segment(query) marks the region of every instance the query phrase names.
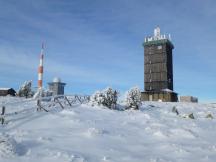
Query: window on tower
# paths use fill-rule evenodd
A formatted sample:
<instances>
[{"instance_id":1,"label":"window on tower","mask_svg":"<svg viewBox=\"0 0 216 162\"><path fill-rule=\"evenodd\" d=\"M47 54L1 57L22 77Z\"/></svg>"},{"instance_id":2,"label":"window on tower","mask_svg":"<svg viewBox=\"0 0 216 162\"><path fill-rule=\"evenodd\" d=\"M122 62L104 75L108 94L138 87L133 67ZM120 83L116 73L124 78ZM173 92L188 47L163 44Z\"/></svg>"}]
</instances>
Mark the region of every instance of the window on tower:
<instances>
[{"instance_id":1,"label":"window on tower","mask_svg":"<svg viewBox=\"0 0 216 162\"><path fill-rule=\"evenodd\" d=\"M158 48L156 49L161 50L162 49L162 45L160 45L156 47Z\"/></svg>"}]
</instances>

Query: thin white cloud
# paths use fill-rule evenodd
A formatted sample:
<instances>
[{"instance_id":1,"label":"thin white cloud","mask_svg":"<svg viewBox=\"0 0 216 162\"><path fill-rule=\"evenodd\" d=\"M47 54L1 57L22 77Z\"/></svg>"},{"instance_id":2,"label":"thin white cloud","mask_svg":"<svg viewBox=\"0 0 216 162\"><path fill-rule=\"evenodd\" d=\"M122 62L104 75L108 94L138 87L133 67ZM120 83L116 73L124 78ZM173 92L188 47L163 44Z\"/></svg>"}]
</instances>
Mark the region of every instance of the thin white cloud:
<instances>
[{"instance_id":1,"label":"thin white cloud","mask_svg":"<svg viewBox=\"0 0 216 162\"><path fill-rule=\"evenodd\" d=\"M121 85L125 85L127 83L124 83L122 79L112 78L112 76L105 74L101 71L98 71L94 69L84 69L86 68L70 65L71 64L60 63L55 60L45 60L45 64L44 71L49 75L55 76L58 75L70 78L74 80L79 80L83 82L87 82L92 83L90 82L105 84ZM39 58L28 54L26 54L30 52L20 50L18 49L5 48L0 47L0 58L1 71L13 70L13 69L7 67L13 67L19 70L24 76L25 70L23 69L28 69L35 73L36 73L38 66Z\"/></svg>"}]
</instances>

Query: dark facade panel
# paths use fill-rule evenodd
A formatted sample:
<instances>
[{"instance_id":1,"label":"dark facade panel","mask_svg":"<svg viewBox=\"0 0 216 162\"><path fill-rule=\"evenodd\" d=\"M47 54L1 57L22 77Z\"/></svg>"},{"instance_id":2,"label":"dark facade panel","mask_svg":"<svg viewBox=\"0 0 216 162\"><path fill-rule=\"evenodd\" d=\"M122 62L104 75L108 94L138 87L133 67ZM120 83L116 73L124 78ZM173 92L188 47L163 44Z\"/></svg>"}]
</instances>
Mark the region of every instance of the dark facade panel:
<instances>
[{"instance_id":1,"label":"dark facade panel","mask_svg":"<svg viewBox=\"0 0 216 162\"><path fill-rule=\"evenodd\" d=\"M145 73L153 73L156 72L154 73L163 72L167 72L167 67L166 63L162 62L161 63L147 64L145 66Z\"/></svg>"},{"instance_id":2,"label":"dark facade panel","mask_svg":"<svg viewBox=\"0 0 216 162\"><path fill-rule=\"evenodd\" d=\"M145 56L145 64L149 64L160 63L166 62L167 58L167 56L163 53L159 53L161 54L154 54Z\"/></svg>"},{"instance_id":3,"label":"dark facade panel","mask_svg":"<svg viewBox=\"0 0 216 162\"><path fill-rule=\"evenodd\" d=\"M148 46L144 46L145 63L144 70L145 90L148 91L159 91L163 89L168 89L173 90L173 84L172 55L172 46L166 43L161 43L163 44L155 44Z\"/></svg>"},{"instance_id":4,"label":"dark facade panel","mask_svg":"<svg viewBox=\"0 0 216 162\"><path fill-rule=\"evenodd\" d=\"M150 82L145 82L145 91L158 91L159 88L160 90L160 91L167 88L168 86L168 82L164 81L159 81L161 82L157 81L154 81Z\"/></svg>"},{"instance_id":5,"label":"dark facade panel","mask_svg":"<svg viewBox=\"0 0 216 162\"><path fill-rule=\"evenodd\" d=\"M145 82L158 81L158 82L163 81L168 81L168 79L166 74L168 74L166 72L163 72L159 73L146 73L145 76Z\"/></svg>"}]
</instances>

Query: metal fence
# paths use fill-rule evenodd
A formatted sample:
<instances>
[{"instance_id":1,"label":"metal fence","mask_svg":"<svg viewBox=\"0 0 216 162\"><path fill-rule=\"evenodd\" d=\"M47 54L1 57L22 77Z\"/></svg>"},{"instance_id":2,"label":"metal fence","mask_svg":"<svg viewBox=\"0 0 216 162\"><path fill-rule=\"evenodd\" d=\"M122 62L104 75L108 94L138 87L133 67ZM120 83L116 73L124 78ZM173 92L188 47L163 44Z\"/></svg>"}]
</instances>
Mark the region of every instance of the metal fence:
<instances>
[{"instance_id":1,"label":"metal fence","mask_svg":"<svg viewBox=\"0 0 216 162\"><path fill-rule=\"evenodd\" d=\"M53 110L54 109L59 109L59 108L63 109L68 108L79 105L88 103L90 100L90 96L84 95L57 95L59 96L41 97L37 99L29 99L19 98L14 97L14 100L19 100L11 102L11 100L0 103L0 123L2 124L6 124L11 121L14 120L19 120L15 118L17 114L21 114L25 117L30 112L36 112L43 111L48 112ZM13 108L16 107L15 109Z\"/></svg>"}]
</instances>

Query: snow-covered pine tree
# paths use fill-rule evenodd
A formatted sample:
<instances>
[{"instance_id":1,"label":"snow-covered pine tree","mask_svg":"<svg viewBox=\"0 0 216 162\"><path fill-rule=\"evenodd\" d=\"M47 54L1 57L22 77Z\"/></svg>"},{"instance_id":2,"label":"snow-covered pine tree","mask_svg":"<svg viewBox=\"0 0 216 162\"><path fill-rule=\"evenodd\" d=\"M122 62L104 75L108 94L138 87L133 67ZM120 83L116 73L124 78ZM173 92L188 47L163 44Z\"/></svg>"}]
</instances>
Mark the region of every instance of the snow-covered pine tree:
<instances>
[{"instance_id":1,"label":"snow-covered pine tree","mask_svg":"<svg viewBox=\"0 0 216 162\"><path fill-rule=\"evenodd\" d=\"M117 103L118 96L118 92L117 91L112 89L113 88L107 87L109 88L104 89L102 93L104 94L104 98L103 105L111 109L115 108L115 107Z\"/></svg>"},{"instance_id":2,"label":"snow-covered pine tree","mask_svg":"<svg viewBox=\"0 0 216 162\"><path fill-rule=\"evenodd\" d=\"M112 88L109 87L105 89L104 90L95 92L91 97L91 103L99 105L102 105L107 107L111 109L115 109L115 107L117 103L118 96L118 92L117 91L112 89Z\"/></svg>"},{"instance_id":3,"label":"snow-covered pine tree","mask_svg":"<svg viewBox=\"0 0 216 162\"><path fill-rule=\"evenodd\" d=\"M100 91L96 91L92 96L91 94L90 101L93 105L102 105L102 104L104 100L104 96L102 92Z\"/></svg>"},{"instance_id":4,"label":"snow-covered pine tree","mask_svg":"<svg viewBox=\"0 0 216 162\"><path fill-rule=\"evenodd\" d=\"M18 93L17 93L19 97L26 97L26 98L34 96L33 95L33 93L31 89L32 83L32 81L25 81L22 85L18 91Z\"/></svg>"},{"instance_id":5,"label":"snow-covered pine tree","mask_svg":"<svg viewBox=\"0 0 216 162\"><path fill-rule=\"evenodd\" d=\"M127 92L126 93L126 103L128 107L128 108L133 109L139 109L139 107L141 103L141 92L139 88L138 87L134 87L132 88Z\"/></svg>"}]
</instances>

